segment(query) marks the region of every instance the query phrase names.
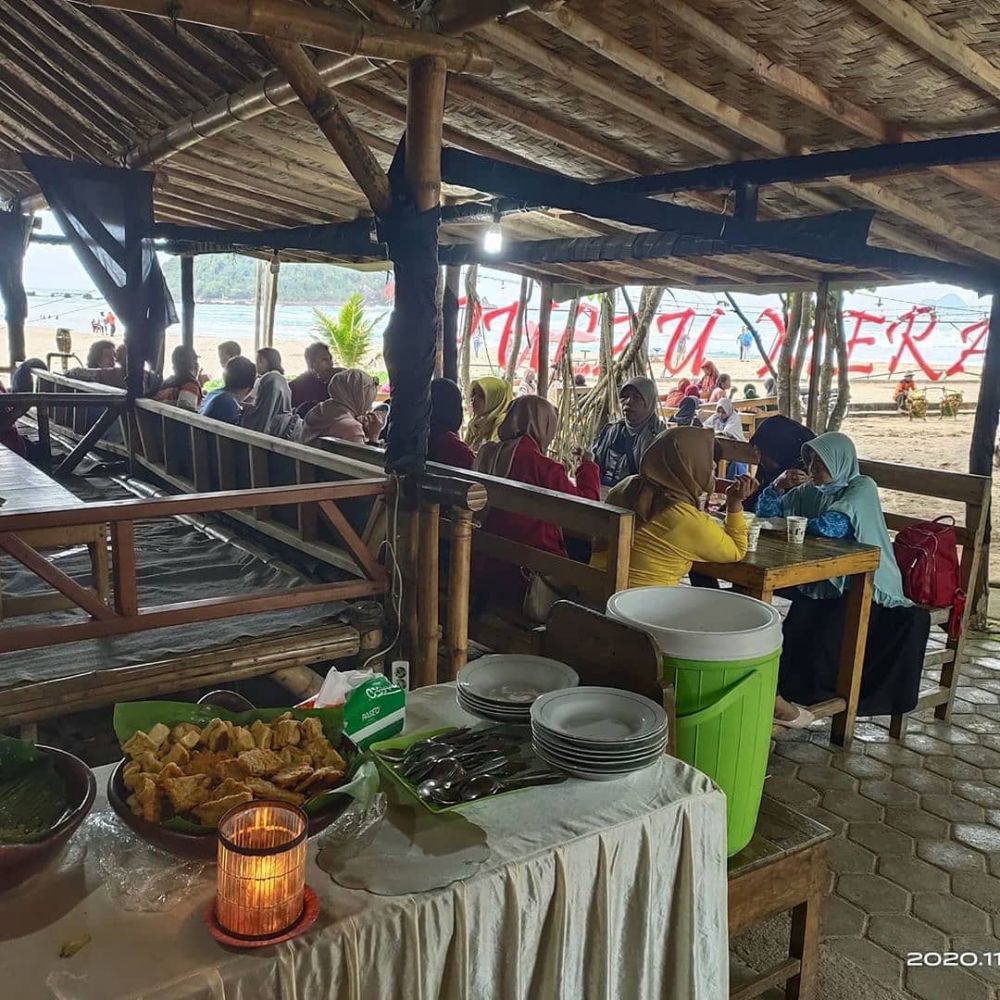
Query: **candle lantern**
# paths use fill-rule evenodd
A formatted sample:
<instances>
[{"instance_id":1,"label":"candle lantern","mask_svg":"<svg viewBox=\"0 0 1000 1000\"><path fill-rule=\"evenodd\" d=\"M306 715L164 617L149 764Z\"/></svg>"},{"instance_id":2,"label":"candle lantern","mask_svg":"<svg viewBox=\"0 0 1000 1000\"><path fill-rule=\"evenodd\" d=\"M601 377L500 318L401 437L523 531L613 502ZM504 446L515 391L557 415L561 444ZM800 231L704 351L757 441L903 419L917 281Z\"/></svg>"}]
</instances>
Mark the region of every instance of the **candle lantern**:
<instances>
[{"instance_id":1,"label":"candle lantern","mask_svg":"<svg viewBox=\"0 0 1000 1000\"><path fill-rule=\"evenodd\" d=\"M302 810L292 805L270 801L253 801L235 807L223 817L218 826L218 866L215 920L222 929L235 937L250 941L277 937L292 928L303 916L308 825L307 817Z\"/></svg>"}]
</instances>

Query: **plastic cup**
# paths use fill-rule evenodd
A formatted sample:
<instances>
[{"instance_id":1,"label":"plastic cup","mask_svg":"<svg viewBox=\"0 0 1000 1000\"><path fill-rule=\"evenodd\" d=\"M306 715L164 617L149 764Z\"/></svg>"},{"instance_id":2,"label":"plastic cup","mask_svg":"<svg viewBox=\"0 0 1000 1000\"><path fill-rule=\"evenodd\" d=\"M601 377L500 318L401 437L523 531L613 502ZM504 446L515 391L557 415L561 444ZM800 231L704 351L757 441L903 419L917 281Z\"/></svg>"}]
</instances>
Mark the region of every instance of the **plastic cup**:
<instances>
[{"instance_id":1,"label":"plastic cup","mask_svg":"<svg viewBox=\"0 0 1000 1000\"><path fill-rule=\"evenodd\" d=\"M803 544L805 537L808 518L800 516L787 516L786 521L787 539L790 543L797 544Z\"/></svg>"},{"instance_id":2,"label":"plastic cup","mask_svg":"<svg viewBox=\"0 0 1000 1000\"><path fill-rule=\"evenodd\" d=\"M748 523L748 535L747 552L756 552L762 527L761 523L755 520Z\"/></svg>"}]
</instances>

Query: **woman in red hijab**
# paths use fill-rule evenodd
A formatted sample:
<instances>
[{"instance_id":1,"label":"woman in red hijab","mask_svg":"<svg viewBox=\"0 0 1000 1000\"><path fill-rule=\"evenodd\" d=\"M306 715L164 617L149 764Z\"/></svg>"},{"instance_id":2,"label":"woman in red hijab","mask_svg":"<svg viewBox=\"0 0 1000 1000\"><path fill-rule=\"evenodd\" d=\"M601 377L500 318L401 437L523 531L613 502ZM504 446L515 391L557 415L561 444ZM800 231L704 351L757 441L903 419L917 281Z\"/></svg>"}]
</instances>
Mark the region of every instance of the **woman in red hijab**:
<instances>
[{"instance_id":1,"label":"woman in red hijab","mask_svg":"<svg viewBox=\"0 0 1000 1000\"><path fill-rule=\"evenodd\" d=\"M678 381L676 386L666 396L663 401L664 405L668 407L674 407L679 405L691 383L690 379L683 378Z\"/></svg>"},{"instance_id":2,"label":"woman in red hijab","mask_svg":"<svg viewBox=\"0 0 1000 1000\"><path fill-rule=\"evenodd\" d=\"M701 367L702 376L697 385L700 397L707 400L714 388L715 389L719 379L719 371L716 365L712 362L706 360Z\"/></svg>"}]
</instances>

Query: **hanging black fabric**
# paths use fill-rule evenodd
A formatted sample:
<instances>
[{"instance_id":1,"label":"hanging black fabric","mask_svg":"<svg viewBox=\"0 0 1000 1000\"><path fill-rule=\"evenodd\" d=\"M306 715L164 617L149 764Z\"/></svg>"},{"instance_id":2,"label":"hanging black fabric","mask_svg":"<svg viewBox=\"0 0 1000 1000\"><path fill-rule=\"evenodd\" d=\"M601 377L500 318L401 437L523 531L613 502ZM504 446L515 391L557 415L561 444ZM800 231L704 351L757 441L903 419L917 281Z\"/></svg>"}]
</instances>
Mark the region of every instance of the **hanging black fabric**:
<instances>
[{"instance_id":1,"label":"hanging black fabric","mask_svg":"<svg viewBox=\"0 0 1000 1000\"><path fill-rule=\"evenodd\" d=\"M24 154L23 159L40 187L63 232L93 283L124 325L128 357L130 392L141 393L143 364L159 365L165 328L179 320L157 260L150 233L153 221L153 173L104 167Z\"/></svg>"},{"instance_id":2,"label":"hanging black fabric","mask_svg":"<svg viewBox=\"0 0 1000 1000\"><path fill-rule=\"evenodd\" d=\"M27 298L23 282L23 260L31 221L30 217L22 215L16 207L8 211L0 210L0 297L4 304L11 362L23 361L25 357L25 322L28 312Z\"/></svg>"},{"instance_id":3,"label":"hanging black fabric","mask_svg":"<svg viewBox=\"0 0 1000 1000\"><path fill-rule=\"evenodd\" d=\"M391 404L387 436L386 465L388 471L403 474L422 473L425 466L430 419L430 384L434 375L437 309L436 292L438 276L437 249L440 207L421 213L405 192L403 169L405 149L401 141L389 173L394 199L390 211L378 220L379 239L387 244L395 275L395 305L383 339L383 355L386 362L391 390Z\"/></svg>"}]
</instances>

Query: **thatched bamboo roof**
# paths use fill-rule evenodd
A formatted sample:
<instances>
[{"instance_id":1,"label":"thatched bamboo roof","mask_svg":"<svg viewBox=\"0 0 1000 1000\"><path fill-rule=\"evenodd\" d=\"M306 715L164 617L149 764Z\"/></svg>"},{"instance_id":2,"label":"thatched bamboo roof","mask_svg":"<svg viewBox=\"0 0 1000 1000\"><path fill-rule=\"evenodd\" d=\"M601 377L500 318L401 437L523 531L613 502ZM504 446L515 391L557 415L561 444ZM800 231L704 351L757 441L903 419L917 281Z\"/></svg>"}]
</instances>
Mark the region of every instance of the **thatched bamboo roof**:
<instances>
[{"instance_id":1,"label":"thatched bamboo roof","mask_svg":"<svg viewBox=\"0 0 1000 1000\"><path fill-rule=\"evenodd\" d=\"M572 0L551 10L525 11L481 26L468 35L496 65L490 76L452 75L445 118L445 143L476 153L597 181L738 160L961 134L1000 127L1000 6L992 0ZM0 5L0 198L24 198L36 190L12 154L23 150L113 165L127 162L156 170L156 220L193 225L259 229L352 219L368 212L366 199L307 114L296 102L274 108L164 157L157 137L213 103L257 85L273 68L260 37L59 0L1 0ZM760 218L787 218L852 207L877 210L871 244L993 268L1000 259L1000 166L979 165L884 176L769 185L760 191ZM529 266L559 279L714 286L778 287L828 276L866 285L886 280L884 274L767 253L719 257ZM405 84L400 64L359 62L358 77L335 88L382 163L387 164L403 128ZM510 217L504 225L520 239L547 239L619 232L629 227L552 210ZM721 212L728 204L726 191L670 195L677 202ZM388 0L331 0L325 7L370 13ZM444 227L449 242L477 238L480 222ZM320 64L340 57L312 51ZM472 9L489 0L467 0Z\"/></svg>"}]
</instances>

